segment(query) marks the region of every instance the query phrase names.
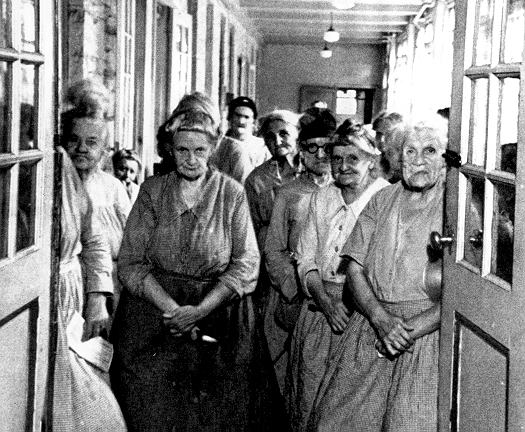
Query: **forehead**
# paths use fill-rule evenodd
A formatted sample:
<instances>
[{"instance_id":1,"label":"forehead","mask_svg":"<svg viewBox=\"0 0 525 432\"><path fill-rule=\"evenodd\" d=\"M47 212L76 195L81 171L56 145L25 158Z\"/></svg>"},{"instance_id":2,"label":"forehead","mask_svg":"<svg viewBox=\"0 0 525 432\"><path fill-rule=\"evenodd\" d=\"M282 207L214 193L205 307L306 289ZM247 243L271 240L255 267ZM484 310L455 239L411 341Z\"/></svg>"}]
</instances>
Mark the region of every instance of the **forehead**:
<instances>
[{"instance_id":1,"label":"forehead","mask_svg":"<svg viewBox=\"0 0 525 432\"><path fill-rule=\"evenodd\" d=\"M132 169L136 169L138 168L138 164L137 161L130 159L129 159L124 158L119 161L118 165L122 167L126 167Z\"/></svg>"},{"instance_id":2,"label":"forehead","mask_svg":"<svg viewBox=\"0 0 525 432\"><path fill-rule=\"evenodd\" d=\"M190 131L181 131L174 134L172 141L173 147L178 148L182 147L191 149L205 146L207 147L211 147L210 143L206 134L200 132Z\"/></svg>"},{"instance_id":3,"label":"forehead","mask_svg":"<svg viewBox=\"0 0 525 432\"><path fill-rule=\"evenodd\" d=\"M332 152L332 156L345 156L350 155L360 157L364 157L364 152L359 149L354 145L352 144L348 144L350 145L338 145L334 146Z\"/></svg>"},{"instance_id":4,"label":"forehead","mask_svg":"<svg viewBox=\"0 0 525 432\"><path fill-rule=\"evenodd\" d=\"M234 116L235 115L246 117L250 117L253 118L254 114L252 110L248 107L243 106L235 108L234 112Z\"/></svg>"},{"instance_id":5,"label":"forehead","mask_svg":"<svg viewBox=\"0 0 525 432\"><path fill-rule=\"evenodd\" d=\"M84 118L73 119L72 125L72 129L71 133L76 135L89 136L102 136L106 131L106 127L104 121L98 119Z\"/></svg>"},{"instance_id":6,"label":"forehead","mask_svg":"<svg viewBox=\"0 0 525 432\"><path fill-rule=\"evenodd\" d=\"M411 148L426 148L430 147L434 148L438 150L442 147L437 138L431 131L427 130L420 130L418 131L413 131L407 138L404 144L404 148L410 147Z\"/></svg>"},{"instance_id":7,"label":"forehead","mask_svg":"<svg viewBox=\"0 0 525 432\"><path fill-rule=\"evenodd\" d=\"M267 125L266 132L273 132L286 131L288 132L292 131L296 131L296 128L292 125L291 124L281 120L273 120Z\"/></svg>"}]
</instances>

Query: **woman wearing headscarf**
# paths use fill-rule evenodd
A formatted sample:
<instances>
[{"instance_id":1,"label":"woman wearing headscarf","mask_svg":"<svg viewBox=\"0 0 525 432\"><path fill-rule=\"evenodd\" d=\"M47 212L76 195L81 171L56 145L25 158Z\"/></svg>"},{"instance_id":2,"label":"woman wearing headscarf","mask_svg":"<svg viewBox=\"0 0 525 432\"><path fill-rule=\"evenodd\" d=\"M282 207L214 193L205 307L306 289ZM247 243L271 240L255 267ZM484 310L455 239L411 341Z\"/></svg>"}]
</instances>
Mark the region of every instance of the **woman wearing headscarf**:
<instances>
[{"instance_id":1,"label":"woman wearing headscarf","mask_svg":"<svg viewBox=\"0 0 525 432\"><path fill-rule=\"evenodd\" d=\"M264 317L264 331L282 394L284 394L284 385L290 345L290 339L303 298L298 279L294 259L298 238L302 230L308 211L309 200L312 193L331 181L330 164L325 148L336 128L336 117L329 109L310 108L301 116L299 137L300 155L304 169L298 178L284 185L277 194L266 239L264 252L266 268L271 282L269 298Z\"/></svg>"},{"instance_id":2,"label":"woman wearing headscarf","mask_svg":"<svg viewBox=\"0 0 525 432\"><path fill-rule=\"evenodd\" d=\"M272 430L280 417L272 408L270 363L266 352L258 337L251 294L256 286L260 258L244 191L239 183L209 166L208 160L221 135L218 111L209 98L199 92L184 97L166 122L159 128L158 139L166 155L170 155L172 171L165 175L150 177L142 185L127 223L118 263L119 275L125 287L123 298L116 317L114 334L116 348L113 374L115 389L130 429L134 431L219 431Z\"/></svg>"},{"instance_id":3,"label":"woman wearing headscarf","mask_svg":"<svg viewBox=\"0 0 525 432\"><path fill-rule=\"evenodd\" d=\"M338 129L326 149L330 159L333 182L313 193L309 206L307 219L298 241L296 257L299 278L307 300L303 304L293 335L286 387L289 414L294 431L304 431L332 348L337 342L348 323L351 313L351 306L343 300L344 271L339 253L365 205L375 193L389 184L385 179L377 176L380 153L375 146L374 140L360 124L347 120Z\"/></svg>"}]
</instances>

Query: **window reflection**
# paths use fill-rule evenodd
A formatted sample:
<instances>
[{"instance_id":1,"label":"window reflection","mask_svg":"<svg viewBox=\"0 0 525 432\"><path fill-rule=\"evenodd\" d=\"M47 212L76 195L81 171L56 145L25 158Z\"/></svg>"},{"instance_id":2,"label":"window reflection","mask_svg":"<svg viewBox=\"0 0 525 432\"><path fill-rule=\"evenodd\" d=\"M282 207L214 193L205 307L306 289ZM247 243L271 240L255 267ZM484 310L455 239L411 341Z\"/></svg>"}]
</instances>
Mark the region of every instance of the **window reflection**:
<instances>
[{"instance_id":1,"label":"window reflection","mask_svg":"<svg viewBox=\"0 0 525 432\"><path fill-rule=\"evenodd\" d=\"M36 67L32 65L28 65L22 64L22 87L20 111L20 139L19 146L20 150L27 150L35 148L36 117L35 106L36 95L35 92L36 87L35 78L35 73Z\"/></svg>"},{"instance_id":2,"label":"window reflection","mask_svg":"<svg viewBox=\"0 0 525 432\"><path fill-rule=\"evenodd\" d=\"M492 24L492 20L494 7L493 0L483 0L479 2L478 17L478 33L475 39L475 65L481 65L490 64L491 60Z\"/></svg>"},{"instance_id":3,"label":"window reflection","mask_svg":"<svg viewBox=\"0 0 525 432\"><path fill-rule=\"evenodd\" d=\"M23 51L28 52L36 52L36 27L35 0L23 0L22 5L21 23L22 41L22 47Z\"/></svg>"},{"instance_id":4,"label":"window reflection","mask_svg":"<svg viewBox=\"0 0 525 432\"><path fill-rule=\"evenodd\" d=\"M475 165L481 166L485 166L486 141L487 123L488 84L488 80L487 78L473 80L473 96L471 120L472 124L471 127L470 156L469 162Z\"/></svg>"},{"instance_id":5,"label":"window reflection","mask_svg":"<svg viewBox=\"0 0 525 432\"><path fill-rule=\"evenodd\" d=\"M467 200L465 224L464 253L464 259L476 267L481 270L483 246L482 240L484 216L484 196L485 188L483 179L472 177L468 177L468 183Z\"/></svg>"},{"instance_id":6,"label":"window reflection","mask_svg":"<svg viewBox=\"0 0 525 432\"><path fill-rule=\"evenodd\" d=\"M2 233L3 233L0 237L0 258L4 258L7 257L8 249L7 251L8 239L8 213L9 191L9 179L10 169L0 169L0 225L2 228Z\"/></svg>"},{"instance_id":7,"label":"window reflection","mask_svg":"<svg viewBox=\"0 0 525 432\"><path fill-rule=\"evenodd\" d=\"M507 12L505 26L505 36L502 41L504 45L503 52L503 62L507 63L516 62L521 62L524 39L524 7L523 0L508 0L507 5Z\"/></svg>"},{"instance_id":8,"label":"window reflection","mask_svg":"<svg viewBox=\"0 0 525 432\"><path fill-rule=\"evenodd\" d=\"M3 137L9 137L9 126L8 119L10 95L10 89L9 85L11 68L9 64L5 62L0 62L0 136ZM10 149L9 139L3 138L0 141L0 153L7 153Z\"/></svg>"},{"instance_id":9,"label":"window reflection","mask_svg":"<svg viewBox=\"0 0 525 432\"><path fill-rule=\"evenodd\" d=\"M10 46L10 36L11 32L10 25L10 21L9 16L10 18L9 8L10 2L7 0L0 0L0 47L3 48Z\"/></svg>"},{"instance_id":10,"label":"window reflection","mask_svg":"<svg viewBox=\"0 0 525 432\"><path fill-rule=\"evenodd\" d=\"M515 190L513 186L501 184L495 185L494 192L494 218L492 230L492 249L491 272L510 284L512 281L513 251L514 230L515 204Z\"/></svg>"},{"instance_id":11,"label":"window reflection","mask_svg":"<svg viewBox=\"0 0 525 432\"><path fill-rule=\"evenodd\" d=\"M34 244L35 234L35 202L36 180L36 170L37 166L34 162L33 164L20 164L19 174L18 195L17 226L16 251L19 251Z\"/></svg>"}]
</instances>

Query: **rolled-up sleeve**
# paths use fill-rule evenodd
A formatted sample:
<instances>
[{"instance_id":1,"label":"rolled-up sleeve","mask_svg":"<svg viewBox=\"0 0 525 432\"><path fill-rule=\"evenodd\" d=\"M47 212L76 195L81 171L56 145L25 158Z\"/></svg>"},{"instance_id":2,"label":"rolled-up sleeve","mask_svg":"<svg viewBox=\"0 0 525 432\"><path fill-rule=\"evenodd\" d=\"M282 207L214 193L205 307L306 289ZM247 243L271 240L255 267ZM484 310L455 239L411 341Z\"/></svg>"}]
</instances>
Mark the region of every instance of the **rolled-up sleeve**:
<instances>
[{"instance_id":1,"label":"rolled-up sleeve","mask_svg":"<svg viewBox=\"0 0 525 432\"><path fill-rule=\"evenodd\" d=\"M285 194L278 193L275 202L269 227L266 238L264 252L266 268L273 287L276 289L290 301L296 295L298 290L295 264L288 248L288 237L290 229L288 222L289 218L288 212L289 210Z\"/></svg>"},{"instance_id":2,"label":"rolled-up sleeve","mask_svg":"<svg viewBox=\"0 0 525 432\"><path fill-rule=\"evenodd\" d=\"M259 273L260 255L255 234L250 215L246 194L241 191L237 196L229 227L232 240L232 251L230 261L226 271L219 278L220 283L235 292L241 297L254 291L256 286Z\"/></svg>"},{"instance_id":3,"label":"rolled-up sleeve","mask_svg":"<svg viewBox=\"0 0 525 432\"><path fill-rule=\"evenodd\" d=\"M302 288L306 295L310 297L307 287L306 282L307 273L313 270L319 270L318 264L316 261L316 257L318 249L318 241L316 221L317 219L316 193L314 193L310 201L307 218L304 229L299 238L296 256L298 273Z\"/></svg>"},{"instance_id":4,"label":"rolled-up sleeve","mask_svg":"<svg viewBox=\"0 0 525 432\"><path fill-rule=\"evenodd\" d=\"M136 201L129 215L124 231L122 242L118 259L118 275L120 280L126 288L133 294L139 296L143 296L143 282L145 277L152 271L153 267L151 263L147 258L147 254L148 242L155 228L155 211L153 207L152 198L146 187L141 187Z\"/></svg>"},{"instance_id":5,"label":"rolled-up sleeve","mask_svg":"<svg viewBox=\"0 0 525 432\"><path fill-rule=\"evenodd\" d=\"M110 246L102 228L94 216L91 203L86 193L86 199L88 203L88 211L82 216L81 239L82 248L81 257L86 280L85 289L85 293L103 293L111 296L114 292L114 288L112 276L113 263L111 257Z\"/></svg>"}]
</instances>

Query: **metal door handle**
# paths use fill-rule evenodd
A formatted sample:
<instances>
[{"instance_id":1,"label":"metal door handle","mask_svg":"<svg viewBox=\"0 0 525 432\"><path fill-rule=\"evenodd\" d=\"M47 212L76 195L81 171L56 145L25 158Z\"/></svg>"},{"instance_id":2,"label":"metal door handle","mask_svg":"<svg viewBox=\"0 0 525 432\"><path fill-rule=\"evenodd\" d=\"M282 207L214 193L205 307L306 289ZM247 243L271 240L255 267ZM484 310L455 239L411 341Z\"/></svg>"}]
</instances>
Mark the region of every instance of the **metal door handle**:
<instances>
[{"instance_id":1,"label":"metal door handle","mask_svg":"<svg viewBox=\"0 0 525 432\"><path fill-rule=\"evenodd\" d=\"M477 249L482 247L483 245L483 231L479 229L477 229L473 231L473 235L469 237L470 244L475 248Z\"/></svg>"},{"instance_id":2,"label":"metal door handle","mask_svg":"<svg viewBox=\"0 0 525 432\"><path fill-rule=\"evenodd\" d=\"M436 231L433 231L430 235L430 245L434 252L442 252L444 247L446 246L447 247L451 246L451 245L453 241L453 237L449 236L441 236L441 234Z\"/></svg>"}]
</instances>

